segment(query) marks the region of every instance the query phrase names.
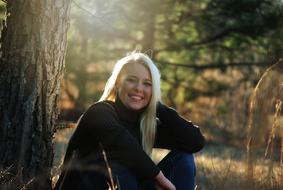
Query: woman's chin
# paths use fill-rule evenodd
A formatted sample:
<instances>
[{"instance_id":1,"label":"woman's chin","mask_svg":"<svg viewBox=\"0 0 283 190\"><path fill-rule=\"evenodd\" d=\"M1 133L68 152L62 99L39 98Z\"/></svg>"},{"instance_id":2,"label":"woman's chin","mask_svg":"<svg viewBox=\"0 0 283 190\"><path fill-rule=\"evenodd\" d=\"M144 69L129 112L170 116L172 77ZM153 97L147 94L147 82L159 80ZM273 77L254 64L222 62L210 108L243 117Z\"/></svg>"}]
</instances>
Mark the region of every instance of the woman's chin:
<instances>
[{"instance_id":1,"label":"woman's chin","mask_svg":"<svg viewBox=\"0 0 283 190\"><path fill-rule=\"evenodd\" d=\"M138 111L144 108L146 106L134 104L133 105L129 105L129 107L131 110Z\"/></svg>"},{"instance_id":2,"label":"woman's chin","mask_svg":"<svg viewBox=\"0 0 283 190\"><path fill-rule=\"evenodd\" d=\"M138 111L142 109L144 107L130 107L130 109L134 111Z\"/></svg>"}]
</instances>

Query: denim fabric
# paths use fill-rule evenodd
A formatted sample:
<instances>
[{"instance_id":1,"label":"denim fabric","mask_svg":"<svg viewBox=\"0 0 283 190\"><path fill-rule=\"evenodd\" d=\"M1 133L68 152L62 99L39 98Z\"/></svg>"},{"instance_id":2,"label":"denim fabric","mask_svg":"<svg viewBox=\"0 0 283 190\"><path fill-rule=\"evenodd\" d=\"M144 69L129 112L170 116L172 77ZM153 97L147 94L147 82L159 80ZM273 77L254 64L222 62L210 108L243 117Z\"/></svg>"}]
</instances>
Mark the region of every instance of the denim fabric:
<instances>
[{"instance_id":1,"label":"denim fabric","mask_svg":"<svg viewBox=\"0 0 283 190\"><path fill-rule=\"evenodd\" d=\"M158 165L160 169L161 169L163 173L175 186L177 190L193 190L195 186L195 182L196 168L193 155L178 151L174 150L172 150L169 154L164 157Z\"/></svg>"},{"instance_id":2,"label":"denim fabric","mask_svg":"<svg viewBox=\"0 0 283 190\"><path fill-rule=\"evenodd\" d=\"M174 150L172 150L169 154L164 157L158 165L158 166L162 171L165 176L174 184L177 190L194 190L195 186L195 182L196 168L194 160L194 155ZM154 181L150 180L143 183L140 188L137 188L138 185L133 184L137 182L136 178L127 172L121 172L118 176L119 181L121 190L155 190ZM121 179L129 179L127 180L119 180Z\"/></svg>"},{"instance_id":3,"label":"denim fabric","mask_svg":"<svg viewBox=\"0 0 283 190\"><path fill-rule=\"evenodd\" d=\"M186 153L180 151L172 150L169 154L164 157L158 165L158 166L162 171L165 176L174 184L177 190L194 190L195 184L196 166L195 168L194 155ZM124 167L120 165L116 165L113 169L113 177L116 184L120 187L119 190L155 190L154 184L154 180L149 180L141 183L138 179L134 173ZM106 178L105 174L99 174L96 172L87 172L83 175L81 177L80 189L105 190L108 186L106 183Z\"/></svg>"},{"instance_id":4,"label":"denim fabric","mask_svg":"<svg viewBox=\"0 0 283 190\"><path fill-rule=\"evenodd\" d=\"M104 190L108 189L107 180L106 181L107 177L106 176L98 172L84 172L80 174L80 182L77 188L71 188L74 189L89 190L93 189L94 190Z\"/></svg>"},{"instance_id":5,"label":"denim fabric","mask_svg":"<svg viewBox=\"0 0 283 190\"><path fill-rule=\"evenodd\" d=\"M111 185L111 181L109 178L109 173L106 171L88 171L84 172L81 172L79 176L78 177L80 182L78 186L79 187L74 187L69 189L91 190L108 190ZM116 187L119 187L118 190L138 190L139 188L139 183L137 178L135 174L133 173L128 169L118 164L114 163L111 167L112 171L112 177L114 184L112 184Z\"/></svg>"},{"instance_id":6,"label":"denim fabric","mask_svg":"<svg viewBox=\"0 0 283 190\"><path fill-rule=\"evenodd\" d=\"M118 190L138 190L139 188L139 182L135 174L133 173L129 170L125 168L121 168L120 170L113 171L114 173L115 178L115 182L118 186L119 187Z\"/></svg>"}]
</instances>

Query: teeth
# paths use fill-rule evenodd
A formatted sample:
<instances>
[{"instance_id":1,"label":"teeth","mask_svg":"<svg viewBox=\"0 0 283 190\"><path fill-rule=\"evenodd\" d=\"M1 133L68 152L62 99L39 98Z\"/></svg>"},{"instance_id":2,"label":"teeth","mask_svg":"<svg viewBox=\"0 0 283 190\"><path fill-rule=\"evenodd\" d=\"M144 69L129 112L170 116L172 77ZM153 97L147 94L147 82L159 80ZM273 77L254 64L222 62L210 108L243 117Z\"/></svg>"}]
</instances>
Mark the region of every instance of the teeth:
<instances>
[{"instance_id":1,"label":"teeth","mask_svg":"<svg viewBox=\"0 0 283 190\"><path fill-rule=\"evenodd\" d=\"M130 96L131 98L136 100L140 100L143 99L139 96Z\"/></svg>"}]
</instances>

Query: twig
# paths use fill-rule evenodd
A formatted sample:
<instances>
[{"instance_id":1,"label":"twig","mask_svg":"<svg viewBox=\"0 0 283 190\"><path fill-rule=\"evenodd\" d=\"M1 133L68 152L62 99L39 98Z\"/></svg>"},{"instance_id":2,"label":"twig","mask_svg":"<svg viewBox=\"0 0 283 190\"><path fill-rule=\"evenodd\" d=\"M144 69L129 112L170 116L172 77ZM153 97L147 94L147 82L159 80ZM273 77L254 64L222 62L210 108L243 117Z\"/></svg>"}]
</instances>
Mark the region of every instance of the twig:
<instances>
[{"instance_id":1,"label":"twig","mask_svg":"<svg viewBox=\"0 0 283 190\"><path fill-rule=\"evenodd\" d=\"M90 15L94 17L98 18L98 16L94 14L90 11L84 8L75 1L73 0L72 1L77 7L85 12ZM95 12L96 14L96 11Z\"/></svg>"},{"instance_id":2,"label":"twig","mask_svg":"<svg viewBox=\"0 0 283 190\"><path fill-rule=\"evenodd\" d=\"M33 178L25 184L20 190L25 190L27 186L29 186L34 180L34 178Z\"/></svg>"},{"instance_id":3,"label":"twig","mask_svg":"<svg viewBox=\"0 0 283 190\"><path fill-rule=\"evenodd\" d=\"M110 184L108 183L107 183L110 187L111 190L115 190L116 188L113 178L113 176L112 171L107 158L105 150L104 151L103 147L101 143L100 145L102 152L104 160L106 164L107 170L110 180Z\"/></svg>"}]
</instances>

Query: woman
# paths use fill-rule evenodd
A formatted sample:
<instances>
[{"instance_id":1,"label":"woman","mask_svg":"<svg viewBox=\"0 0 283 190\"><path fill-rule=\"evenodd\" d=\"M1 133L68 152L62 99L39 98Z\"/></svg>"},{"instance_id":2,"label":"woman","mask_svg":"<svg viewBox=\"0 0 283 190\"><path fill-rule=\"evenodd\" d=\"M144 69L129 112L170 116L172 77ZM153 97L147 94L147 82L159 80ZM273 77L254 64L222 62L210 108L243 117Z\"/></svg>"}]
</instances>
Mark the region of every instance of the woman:
<instances>
[{"instance_id":1,"label":"woman","mask_svg":"<svg viewBox=\"0 0 283 190\"><path fill-rule=\"evenodd\" d=\"M65 157L63 171L59 179L55 189L94 189L101 190L108 189L109 183L114 182L122 190L154 189L171 190L194 189L195 164L192 154L202 149L205 141L199 129L190 122L179 116L177 112L161 103L160 98L160 76L158 70L150 58L142 53L132 53L117 62L107 83L103 94L99 101L90 107L81 118L77 128L69 143ZM153 147L170 149L172 150L157 166L150 158L151 152ZM107 170L107 166L110 166L111 171ZM107 153L104 157L102 153Z\"/></svg>"}]
</instances>

